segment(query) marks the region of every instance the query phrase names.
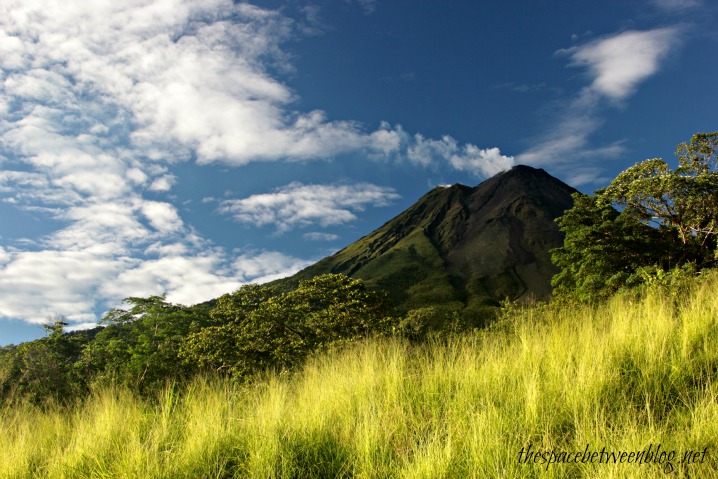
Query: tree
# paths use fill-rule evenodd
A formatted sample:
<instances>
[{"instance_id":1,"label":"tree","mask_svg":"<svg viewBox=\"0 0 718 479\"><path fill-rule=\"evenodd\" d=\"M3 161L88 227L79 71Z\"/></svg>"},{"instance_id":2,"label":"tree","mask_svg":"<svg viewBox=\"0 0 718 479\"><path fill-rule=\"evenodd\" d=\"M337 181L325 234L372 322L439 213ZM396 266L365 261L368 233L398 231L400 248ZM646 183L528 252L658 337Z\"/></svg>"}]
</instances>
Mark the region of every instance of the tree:
<instances>
[{"instance_id":1,"label":"tree","mask_svg":"<svg viewBox=\"0 0 718 479\"><path fill-rule=\"evenodd\" d=\"M718 132L695 134L688 143L681 143L676 150L679 166L673 171L666 162L658 158L643 161L624 171L598 196L601 204L613 204L623 209L622 214L629 215L642 223L656 228L676 237L674 252L676 263L696 262L699 267L711 266L716 260L716 236L718 232L718 165L716 159L718 148Z\"/></svg>"},{"instance_id":2,"label":"tree","mask_svg":"<svg viewBox=\"0 0 718 479\"><path fill-rule=\"evenodd\" d=\"M584 300L607 296L622 287L638 284L642 281L641 270L650 267L668 269L694 263L696 270L715 265L718 228L718 164L716 160L718 149L718 132L695 134L689 142L680 144L677 149L678 166L674 171L663 159L655 158L638 163L619 174L607 188L596 191L593 197L575 194L573 207L557 220L565 235L564 246L553 251L553 262L562 269L552 280L556 296L570 296Z\"/></svg>"},{"instance_id":3,"label":"tree","mask_svg":"<svg viewBox=\"0 0 718 479\"><path fill-rule=\"evenodd\" d=\"M248 339L257 332L251 331L256 321L250 317L264 304L276 295L270 287L258 285L245 285L234 293L224 295L217 299L216 305L210 313L212 324L188 335L181 347L180 355L185 364L192 364L201 369L241 376L261 367L272 365L271 355L261 348L255 348Z\"/></svg>"},{"instance_id":4,"label":"tree","mask_svg":"<svg viewBox=\"0 0 718 479\"><path fill-rule=\"evenodd\" d=\"M226 372L240 379L269 368L290 369L302 363L310 354L373 334L388 331L392 311L384 295L367 289L361 280L351 279L343 275L327 274L300 283L298 289L279 295L267 286L253 286L245 287L232 294L221 297L211 315L215 324L189 336L183 348L182 354L185 360L215 371Z\"/></svg>"},{"instance_id":5,"label":"tree","mask_svg":"<svg viewBox=\"0 0 718 479\"><path fill-rule=\"evenodd\" d=\"M660 232L635 220L631 215L620 214L612 206L602 203L599 191L595 197L574 193L574 206L557 219L560 229L565 233L564 246L552 251L552 261L561 269L552 279L554 296L575 298L583 301L605 298L624 286L634 284L640 280L635 275L640 268L658 264L667 265L670 259L670 245Z\"/></svg>"},{"instance_id":6,"label":"tree","mask_svg":"<svg viewBox=\"0 0 718 479\"><path fill-rule=\"evenodd\" d=\"M81 349L87 338L82 335L72 335L65 333L64 329L68 324L61 315L48 320L43 326L47 334L44 338L4 349L0 362L0 398L4 400L12 395L37 404L50 400L62 403L70 401L86 389L81 377L76 375L73 365L79 356Z\"/></svg>"},{"instance_id":7,"label":"tree","mask_svg":"<svg viewBox=\"0 0 718 479\"><path fill-rule=\"evenodd\" d=\"M82 359L77 367L94 380L126 383L141 392L151 391L170 380L180 380L191 375L194 371L191 365L182 363L178 357L180 346L190 332L199 330L210 322L208 316L199 307L189 307L168 303L163 295L145 298L137 297L127 298L123 301L131 306L127 309L117 308L107 313L100 323L106 326L84 349Z\"/></svg>"}]
</instances>

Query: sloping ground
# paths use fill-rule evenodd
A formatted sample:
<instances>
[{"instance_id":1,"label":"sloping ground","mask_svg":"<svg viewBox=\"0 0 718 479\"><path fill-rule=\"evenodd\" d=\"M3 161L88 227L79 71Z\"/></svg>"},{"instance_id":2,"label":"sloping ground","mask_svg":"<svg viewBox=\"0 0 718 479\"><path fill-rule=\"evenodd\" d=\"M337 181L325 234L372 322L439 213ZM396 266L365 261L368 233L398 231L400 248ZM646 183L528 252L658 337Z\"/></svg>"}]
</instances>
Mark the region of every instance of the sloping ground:
<instances>
[{"instance_id":1,"label":"sloping ground","mask_svg":"<svg viewBox=\"0 0 718 479\"><path fill-rule=\"evenodd\" d=\"M551 293L550 279L557 271L550 259L550 250L562 245L563 237L554 220L572 205L571 193L577 191L542 170L524 166L517 166L488 180L473 188L461 185L433 189L408 209L373 232L333 255L324 259L290 278L274 283L281 288L291 288L300 280L327 273L341 273L365 280L369 286L387 291L401 309L433 306L445 311L460 310L467 316L480 317L484 308L494 306L507 297L520 300L529 298L546 299Z\"/></svg>"},{"instance_id":2,"label":"sloping ground","mask_svg":"<svg viewBox=\"0 0 718 479\"><path fill-rule=\"evenodd\" d=\"M370 339L333 354L317 356L298 374L271 375L250 385L197 379L182 392L170 388L154 402L141 400L129 390L105 388L72 409L19 407L0 410L0 478L231 478L480 478L634 478L718 478L718 276L714 273L687 287L657 288L644 295L617 297L602 305L529 308L515 311L492 329L417 345L393 338Z\"/></svg>"}]
</instances>

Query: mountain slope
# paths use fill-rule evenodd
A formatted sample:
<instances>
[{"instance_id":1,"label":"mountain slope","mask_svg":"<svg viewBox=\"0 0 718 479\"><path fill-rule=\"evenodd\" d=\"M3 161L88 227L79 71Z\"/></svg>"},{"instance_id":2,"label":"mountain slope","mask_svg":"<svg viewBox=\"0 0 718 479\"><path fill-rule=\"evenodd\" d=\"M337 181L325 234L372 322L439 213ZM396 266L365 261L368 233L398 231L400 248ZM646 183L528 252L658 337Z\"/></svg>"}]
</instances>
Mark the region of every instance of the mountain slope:
<instances>
[{"instance_id":1,"label":"mountain slope","mask_svg":"<svg viewBox=\"0 0 718 479\"><path fill-rule=\"evenodd\" d=\"M460 310L466 316L480 319L484 310L495 306L506 297L519 300L532 298L545 299L551 294L550 279L557 270L550 260L550 249L561 246L564 238L553 220L573 205L571 194L576 190L540 169L517 165L509 171L497 175L474 187L459 185L434 188L412 206L370 234L291 277L274 283L281 288L290 288L300 280L327 273L340 273L365 280L369 286L386 290L403 310L432 305L444 311Z\"/></svg>"}]
</instances>

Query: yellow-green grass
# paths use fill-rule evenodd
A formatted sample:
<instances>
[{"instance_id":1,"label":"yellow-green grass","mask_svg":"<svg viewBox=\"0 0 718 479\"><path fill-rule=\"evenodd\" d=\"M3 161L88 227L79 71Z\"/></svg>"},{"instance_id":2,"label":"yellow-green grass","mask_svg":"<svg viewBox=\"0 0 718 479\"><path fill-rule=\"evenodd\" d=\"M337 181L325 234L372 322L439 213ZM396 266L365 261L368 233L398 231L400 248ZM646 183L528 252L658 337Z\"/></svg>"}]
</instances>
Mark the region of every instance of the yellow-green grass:
<instances>
[{"instance_id":1,"label":"yellow-green grass","mask_svg":"<svg viewBox=\"0 0 718 479\"><path fill-rule=\"evenodd\" d=\"M125 389L103 389L72 409L14 406L0 412L0 477L24 478L37 477L62 478L89 477L156 478L250 477L255 478L459 478L463 477L718 478L718 276L710 276L683 292L656 288L641 295L620 296L600 306L542 307L517 310L491 330L453 336L418 345L391 338L369 340L333 353L315 357L297 374L270 375L251 384L236 385L226 380L199 378L181 392L170 387L155 400L143 400ZM579 463L519 462L521 449L534 451L579 453ZM636 463L636 456L615 465L607 453L649 451L655 453L651 463ZM660 444L660 451L676 455L657 464L655 450ZM583 455L587 448L596 454L591 462ZM690 464L683 460L688 451L695 451Z\"/></svg>"}]
</instances>

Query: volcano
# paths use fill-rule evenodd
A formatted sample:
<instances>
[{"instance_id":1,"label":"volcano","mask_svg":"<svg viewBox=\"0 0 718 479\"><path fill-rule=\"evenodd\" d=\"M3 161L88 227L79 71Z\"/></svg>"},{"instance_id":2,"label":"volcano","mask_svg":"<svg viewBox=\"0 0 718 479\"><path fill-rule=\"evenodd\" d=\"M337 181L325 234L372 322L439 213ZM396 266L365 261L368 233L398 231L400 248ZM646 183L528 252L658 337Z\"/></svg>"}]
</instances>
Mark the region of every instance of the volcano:
<instances>
[{"instance_id":1,"label":"volcano","mask_svg":"<svg viewBox=\"0 0 718 479\"><path fill-rule=\"evenodd\" d=\"M474 187L459 185L434 188L406 210L376 230L334 254L310 266L291 277L275 282L280 289L290 289L301 280L327 273L339 273L364 280L370 288L386 291L402 311L430 306L446 312L459 311L463 317L479 320L506 298L522 301L548 299L551 292L551 278L558 271L551 261L550 250L563 245L563 236L554 220L574 205L571 194L578 191L540 169L520 165L499 174Z\"/></svg>"}]
</instances>

